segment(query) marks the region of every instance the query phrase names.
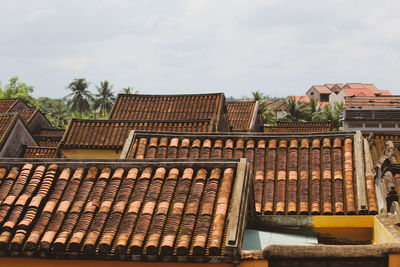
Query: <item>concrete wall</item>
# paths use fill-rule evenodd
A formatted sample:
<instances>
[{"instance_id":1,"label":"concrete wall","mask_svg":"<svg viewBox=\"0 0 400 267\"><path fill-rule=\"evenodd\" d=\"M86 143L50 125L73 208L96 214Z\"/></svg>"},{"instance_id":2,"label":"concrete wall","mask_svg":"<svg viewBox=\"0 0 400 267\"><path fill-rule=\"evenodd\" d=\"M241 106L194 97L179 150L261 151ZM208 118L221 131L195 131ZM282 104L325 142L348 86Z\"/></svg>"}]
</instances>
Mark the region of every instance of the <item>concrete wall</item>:
<instances>
[{"instance_id":1,"label":"concrete wall","mask_svg":"<svg viewBox=\"0 0 400 267\"><path fill-rule=\"evenodd\" d=\"M376 121L356 120L344 120L343 123L343 130L346 131L354 131L359 130L362 132L396 132L400 131L400 122L396 121Z\"/></svg>"},{"instance_id":2,"label":"concrete wall","mask_svg":"<svg viewBox=\"0 0 400 267\"><path fill-rule=\"evenodd\" d=\"M344 96L346 96L346 93L343 91L341 91L337 94L334 93L330 94L329 98L329 102L331 103L344 102Z\"/></svg>"},{"instance_id":3,"label":"concrete wall","mask_svg":"<svg viewBox=\"0 0 400 267\"><path fill-rule=\"evenodd\" d=\"M45 118L43 114L39 112L37 112L34 117L31 121L28 126L28 129L31 133L36 132L43 128L53 128L49 121Z\"/></svg>"},{"instance_id":4,"label":"concrete wall","mask_svg":"<svg viewBox=\"0 0 400 267\"><path fill-rule=\"evenodd\" d=\"M24 146L37 146L37 144L32 137L24 125L24 123L19 119L18 119L7 139L5 142L3 147L0 152L0 157L19 157L21 153Z\"/></svg>"},{"instance_id":5,"label":"concrete wall","mask_svg":"<svg viewBox=\"0 0 400 267\"><path fill-rule=\"evenodd\" d=\"M306 96L310 97L308 98L313 98L319 100L320 98L320 94L318 90L317 90L313 87L312 87L306 92Z\"/></svg>"}]
</instances>

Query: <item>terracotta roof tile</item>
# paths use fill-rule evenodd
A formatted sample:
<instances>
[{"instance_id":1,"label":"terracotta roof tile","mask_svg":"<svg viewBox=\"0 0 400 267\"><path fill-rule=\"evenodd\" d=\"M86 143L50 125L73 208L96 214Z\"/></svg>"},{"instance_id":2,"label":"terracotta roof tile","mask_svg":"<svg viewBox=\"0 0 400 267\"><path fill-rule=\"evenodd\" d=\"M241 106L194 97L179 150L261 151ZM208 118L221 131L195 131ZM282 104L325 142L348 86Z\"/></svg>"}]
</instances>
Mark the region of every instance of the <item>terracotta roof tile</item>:
<instances>
[{"instance_id":1,"label":"terracotta roof tile","mask_svg":"<svg viewBox=\"0 0 400 267\"><path fill-rule=\"evenodd\" d=\"M331 92L330 88L325 85L314 85L310 88L314 88L320 93L327 94L331 94Z\"/></svg>"},{"instance_id":2,"label":"terracotta roof tile","mask_svg":"<svg viewBox=\"0 0 400 267\"><path fill-rule=\"evenodd\" d=\"M344 91L346 94L346 96L360 96L358 95L364 96L375 97L375 95L370 89L366 88L343 88L342 91Z\"/></svg>"},{"instance_id":3,"label":"terracotta roof tile","mask_svg":"<svg viewBox=\"0 0 400 267\"><path fill-rule=\"evenodd\" d=\"M65 131L64 129L48 129L42 128L44 129L40 129L40 131L34 136L41 137L62 137Z\"/></svg>"},{"instance_id":4,"label":"terracotta roof tile","mask_svg":"<svg viewBox=\"0 0 400 267\"><path fill-rule=\"evenodd\" d=\"M122 149L122 147L131 130L165 131L176 132L208 132L213 125L211 120L178 121L132 121L110 120L90 120L72 119L66 132L66 133L60 143L60 148L87 148L110 149Z\"/></svg>"},{"instance_id":5,"label":"terracotta roof tile","mask_svg":"<svg viewBox=\"0 0 400 267\"><path fill-rule=\"evenodd\" d=\"M0 99L0 114L3 113L7 113L11 111L11 110L14 106L19 100L18 98L14 99Z\"/></svg>"},{"instance_id":6,"label":"terracotta roof tile","mask_svg":"<svg viewBox=\"0 0 400 267\"><path fill-rule=\"evenodd\" d=\"M23 158L57 158L58 156L58 148L54 147L43 147L39 146L39 147L28 146L27 148L26 146L23 156Z\"/></svg>"},{"instance_id":7,"label":"terracotta roof tile","mask_svg":"<svg viewBox=\"0 0 400 267\"><path fill-rule=\"evenodd\" d=\"M361 96L357 97L345 97L345 109L354 108L400 108L400 96L382 96L368 97Z\"/></svg>"},{"instance_id":8,"label":"terracotta roof tile","mask_svg":"<svg viewBox=\"0 0 400 267\"><path fill-rule=\"evenodd\" d=\"M38 110L36 109L16 109L11 112L17 113L26 124L29 124L31 120L34 116L37 111L38 113Z\"/></svg>"},{"instance_id":9,"label":"terracotta roof tile","mask_svg":"<svg viewBox=\"0 0 400 267\"><path fill-rule=\"evenodd\" d=\"M355 177L353 166L353 135L349 133L319 133L297 135L245 134L231 134L227 135L219 134L166 134L148 133L135 131L135 139L145 144L145 139L151 140L168 139L163 145L166 149L163 157L159 157L157 153L152 153L152 157L161 158L175 158L175 153L172 157L168 150L170 142L178 143L178 151L184 142L184 148L189 150L183 154L182 158L246 158L255 176L254 189L255 208L258 214L315 214L330 215L377 213L373 200L376 193L369 199L368 210L357 210L355 195L356 194ZM147 150L160 150L161 146L155 146L156 142L152 142L152 146L141 146L140 151L133 146L128 158L140 158L145 155Z\"/></svg>"},{"instance_id":10,"label":"terracotta roof tile","mask_svg":"<svg viewBox=\"0 0 400 267\"><path fill-rule=\"evenodd\" d=\"M277 122L277 126L264 126L264 132L267 133L297 133L318 132L327 132L331 131L331 124L329 123L311 122Z\"/></svg>"},{"instance_id":11,"label":"terracotta roof tile","mask_svg":"<svg viewBox=\"0 0 400 267\"><path fill-rule=\"evenodd\" d=\"M33 135L33 137L38 144L39 146L46 147L58 147L58 145L62 138L65 131L66 130L60 129L48 129L42 128L44 129L40 129L40 131Z\"/></svg>"},{"instance_id":12,"label":"terracotta roof tile","mask_svg":"<svg viewBox=\"0 0 400 267\"><path fill-rule=\"evenodd\" d=\"M245 218L244 213L238 217L238 227L228 228L228 218L231 213L238 213L229 209L236 198L232 198L237 183L241 181L248 185L250 177L239 174L237 170L239 166L245 168L245 162L234 161L214 162L210 163L182 162L163 160L163 167L157 162L145 162L108 161L92 163L88 162L54 161L37 160L32 162L3 161L0 165L0 176L4 181L0 187L0 248L5 253L11 253L15 256L31 256L67 258L71 255L96 259L128 259L144 261L143 256L155 255L167 261L176 261L181 255L187 260L194 256L199 261L233 262L238 260L241 248L231 244L226 239L232 234L241 240L243 236ZM241 200L241 189L236 197ZM251 189L245 186L245 191Z\"/></svg>"},{"instance_id":13,"label":"terracotta roof tile","mask_svg":"<svg viewBox=\"0 0 400 267\"><path fill-rule=\"evenodd\" d=\"M343 88L366 88L370 90L373 93L377 95L381 93L381 91L375 87L376 86L372 84L356 83L346 83Z\"/></svg>"},{"instance_id":14,"label":"terracotta roof tile","mask_svg":"<svg viewBox=\"0 0 400 267\"><path fill-rule=\"evenodd\" d=\"M241 101L237 102L227 102L227 107L229 124L233 126L233 131L246 131L250 130L251 124L256 111L254 110L257 106L257 102L255 101Z\"/></svg>"},{"instance_id":15,"label":"terracotta roof tile","mask_svg":"<svg viewBox=\"0 0 400 267\"><path fill-rule=\"evenodd\" d=\"M110 119L117 120L195 120L208 119L212 118L216 120L224 95L222 92L217 94L178 95L126 95L120 94L115 102L113 109L110 115Z\"/></svg>"}]
</instances>

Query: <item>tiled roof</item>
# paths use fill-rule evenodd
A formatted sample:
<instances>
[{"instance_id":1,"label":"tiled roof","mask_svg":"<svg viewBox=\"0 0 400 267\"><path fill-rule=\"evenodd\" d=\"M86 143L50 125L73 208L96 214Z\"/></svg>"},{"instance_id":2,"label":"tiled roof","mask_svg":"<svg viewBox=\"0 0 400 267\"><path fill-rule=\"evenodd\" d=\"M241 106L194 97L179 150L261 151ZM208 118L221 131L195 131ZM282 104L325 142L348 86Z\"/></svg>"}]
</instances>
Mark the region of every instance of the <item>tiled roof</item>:
<instances>
[{"instance_id":1,"label":"tiled roof","mask_svg":"<svg viewBox=\"0 0 400 267\"><path fill-rule=\"evenodd\" d=\"M296 101L308 103L310 102L310 98L307 96L288 96L291 98L295 99Z\"/></svg>"},{"instance_id":2,"label":"tiled roof","mask_svg":"<svg viewBox=\"0 0 400 267\"><path fill-rule=\"evenodd\" d=\"M4 255L55 258L77 258L152 261L206 261L231 262L240 260L240 246L243 236L250 179L245 161L195 162L177 162L163 161L161 167L159 162L105 161L92 163L63 160L37 160L31 159L27 161L0 162L0 181L3 181L0 188L0 249Z\"/></svg>"},{"instance_id":3,"label":"tiled roof","mask_svg":"<svg viewBox=\"0 0 400 267\"><path fill-rule=\"evenodd\" d=\"M161 131L180 132L205 132L212 131L211 127L213 126L212 120L175 121L133 121L111 120L90 120L72 119L60 144L60 147L65 148L87 148L110 149L122 149L122 147L131 130Z\"/></svg>"},{"instance_id":4,"label":"tiled roof","mask_svg":"<svg viewBox=\"0 0 400 267\"><path fill-rule=\"evenodd\" d=\"M223 93L218 93L216 94L179 95L129 95L121 94L117 97L110 115L110 119L119 120L189 120L217 118L218 113L225 98Z\"/></svg>"},{"instance_id":5,"label":"tiled roof","mask_svg":"<svg viewBox=\"0 0 400 267\"><path fill-rule=\"evenodd\" d=\"M400 108L400 96L382 96L368 97L361 96L357 97L345 97L345 109L352 108Z\"/></svg>"},{"instance_id":6,"label":"tiled roof","mask_svg":"<svg viewBox=\"0 0 400 267\"><path fill-rule=\"evenodd\" d=\"M366 88L370 90L373 93L377 95L381 93L381 91L375 87L376 86L372 84L356 83L346 83L344 86L344 88Z\"/></svg>"},{"instance_id":7,"label":"tiled roof","mask_svg":"<svg viewBox=\"0 0 400 267\"><path fill-rule=\"evenodd\" d=\"M36 109L16 109L11 112L13 112L17 113L26 124L29 124L31 120L34 116L37 111L38 113L38 110Z\"/></svg>"},{"instance_id":8,"label":"tiled roof","mask_svg":"<svg viewBox=\"0 0 400 267\"><path fill-rule=\"evenodd\" d=\"M0 149L1 149L7 137L9 132L17 119L18 115L10 114L0 114Z\"/></svg>"},{"instance_id":9,"label":"tiled roof","mask_svg":"<svg viewBox=\"0 0 400 267\"><path fill-rule=\"evenodd\" d=\"M59 141L60 143L61 138L36 138L36 137L34 138L38 145L42 147L58 147Z\"/></svg>"},{"instance_id":10,"label":"tiled roof","mask_svg":"<svg viewBox=\"0 0 400 267\"><path fill-rule=\"evenodd\" d=\"M39 133L35 136L46 137L62 137L65 131L64 129L41 129Z\"/></svg>"},{"instance_id":11,"label":"tiled roof","mask_svg":"<svg viewBox=\"0 0 400 267\"><path fill-rule=\"evenodd\" d=\"M325 94L331 94L331 92L329 88L327 86L323 85L315 85L311 87L314 88L320 93Z\"/></svg>"},{"instance_id":12,"label":"tiled roof","mask_svg":"<svg viewBox=\"0 0 400 267\"><path fill-rule=\"evenodd\" d=\"M277 126L264 126L264 132L269 133L296 133L317 132L327 132L331 131L331 125L330 123L320 122L279 122L278 121Z\"/></svg>"},{"instance_id":13,"label":"tiled roof","mask_svg":"<svg viewBox=\"0 0 400 267\"><path fill-rule=\"evenodd\" d=\"M14 99L0 99L0 113L8 113L12 108L19 100L18 98Z\"/></svg>"},{"instance_id":14,"label":"tiled roof","mask_svg":"<svg viewBox=\"0 0 400 267\"><path fill-rule=\"evenodd\" d=\"M237 102L227 102L227 108L228 114L229 124L233 126L233 131L246 131L251 130L250 128L254 118L256 110L257 105L257 101L241 101Z\"/></svg>"},{"instance_id":15,"label":"tiled roof","mask_svg":"<svg viewBox=\"0 0 400 267\"><path fill-rule=\"evenodd\" d=\"M329 88L330 89L331 89L336 86L340 87L341 88L345 85L341 83L334 83L332 84L325 84L325 86Z\"/></svg>"},{"instance_id":16,"label":"tiled roof","mask_svg":"<svg viewBox=\"0 0 400 267\"><path fill-rule=\"evenodd\" d=\"M365 189L368 193L368 202L363 206L358 201L355 171L356 169L353 151L353 137L351 133L336 134L332 133L295 135L247 134L179 134L135 132L130 148L126 147L128 158L142 159L161 158L197 159L238 158L246 157L255 175L254 193L256 212L262 214L354 214L377 213L377 206L374 188L370 186L370 177L360 177L359 180L369 185Z\"/></svg>"},{"instance_id":17,"label":"tiled roof","mask_svg":"<svg viewBox=\"0 0 400 267\"><path fill-rule=\"evenodd\" d=\"M385 90L381 90L381 95L384 96L390 96L393 95L389 92L391 91Z\"/></svg>"},{"instance_id":18,"label":"tiled roof","mask_svg":"<svg viewBox=\"0 0 400 267\"><path fill-rule=\"evenodd\" d=\"M23 156L23 158L57 158L58 156L58 148L54 147L38 147L28 146L27 148L26 146Z\"/></svg>"},{"instance_id":19,"label":"tiled roof","mask_svg":"<svg viewBox=\"0 0 400 267\"><path fill-rule=\"evenodd\" d=\"M33 136L38 145L42 147L57 147L65 131L66 130L60 129L41 129L37 134Z\"/></svg>"},{"instance_id":20,"label":"tiled roof","mask_svg":"<svg viewBox=\"0 0 400 267\"><path fill-rule=\"evenodd\" d=\"M368 96L375 97L375 95L370 89L364 88L345 88L341 89L346 93L346 96L360 96L358 95L363 94L364 96Z\"/></svg>"}]
</instances>

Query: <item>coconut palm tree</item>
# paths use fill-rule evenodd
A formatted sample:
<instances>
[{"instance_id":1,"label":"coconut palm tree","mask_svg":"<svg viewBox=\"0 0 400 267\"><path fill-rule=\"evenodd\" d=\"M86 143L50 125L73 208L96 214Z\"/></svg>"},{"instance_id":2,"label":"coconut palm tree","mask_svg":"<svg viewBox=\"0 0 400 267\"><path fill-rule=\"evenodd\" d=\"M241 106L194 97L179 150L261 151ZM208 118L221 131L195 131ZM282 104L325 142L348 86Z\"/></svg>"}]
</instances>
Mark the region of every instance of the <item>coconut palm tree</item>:
<instances>
[{"instance_id":1,"label":"coconut palm tree","mask_svg":"<svg viewBox=\"0 0 400 267\"><path fill-rule=\"evenodd\" d=\"M307 104L305 109L307 120L308 121L313 121L317 122L322 120L321 119L322 108L321 108L319 100L317 100L313 98L311 98L309 103Z\"/></svg>"},{"instance_id":2,"label":"coconut palm tree","mask_svg":"<svg viewBox=\"0 0 400 267\"><path fill-rule=\"evenodd\" d=\"M306 106L307 105L303 102L298 101L293 97L288 97L284 99L283 100L283 104L284 102L285 110L284 108L285 115L283 119L286 121L297 122L306 121L307 119L307 114L305 110Z\"/></svg>"},{"instance_id":3,"label":"coconut palm tree","mask_svg":"<svg viewBox=\"0 0 400 267\"><path fill-rule=\"evenodd\" d=\"M140 92L137 90L134 91L134 87L133 86L129 86L127 87L122 89L121 92L121 93L126 94L137 94Z\"/></svg>"},{"instance_id":4,"label":"coconut palm tree","mask_svg":"<svg viewBox=\"0 0 400 267\"><path fill-rule=\"evenodd\" d=\"M95 96L94 107L95 110L99 109L99 114L104 117L106 116L106 115L111 109L115 100L115 97L112 91L113 85L110 85L108 81L106 79L104 82L100 82L100 86L96 86L96 88L98 92Z\"/></svg>"},{"instance_id":5,"label":"coconut palm tree","mask_svg":"<svg viewBox=\"0 0 400 267\"><path fill-rule=\"evenodd\" d=\"M338 103L338 102L334 104L329 104L323 109L321 117L323 122L324 121L329 122L332 124L332 129L335 130L339 130L339 127L340 129L342 123L341 120L344 107L344 103L342 102Z\"/></svg>"},{"instance_id":6,"label":"coconut palm tree","mask_svg":"<svg viewBox=\"0 0 400 267\"><path fill-rule=\"evenodd\" d=\"M89 102L92 100L92 96L89 90L87 89L89 85L85 78L76 78L66 87L72 91L72 93L67 96L69 100L68 101L68 105L73 112L77 112L80 116L80 118L82 118L84 114L90 112L90 106Z\"/></svg>"}]
</instances>

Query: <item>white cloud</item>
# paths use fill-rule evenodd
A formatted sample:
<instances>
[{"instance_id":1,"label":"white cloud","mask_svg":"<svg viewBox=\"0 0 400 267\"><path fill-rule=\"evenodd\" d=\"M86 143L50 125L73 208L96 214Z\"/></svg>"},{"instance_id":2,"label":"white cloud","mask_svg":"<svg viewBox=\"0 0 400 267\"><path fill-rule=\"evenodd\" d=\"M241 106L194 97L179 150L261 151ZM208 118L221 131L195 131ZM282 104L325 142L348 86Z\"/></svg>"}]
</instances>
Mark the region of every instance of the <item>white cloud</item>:
<instances>
[{"instance_id":1,"label":"white cloud","mask_svg":"<svg viewBox=\"0 0 400 267\"><path fill-rule=\"evenodd\" d=\"M398 30L400 23L396 11L400 6L396 1L319 1L257 0L251 1L237 0L231 1L189 0L157 1L153 0L133 1L124 0L114 1L52 1L33 0L29 1L9 1L3 4L0 15L0 78L3 82L13 75L18 75L26 82L35 86L37 95L61 96L66 94L65 87L74 77L85 77L95 84L107 78L118 89L132 84L143 93L156 93L209 92L223 90L229 95L241 96L257 89L271 95L303 94L312 84L331 82L373 82L379 87L400 94L396 71L400 66L399 46L400 36Z\"/></svg>"}]
</instances>

